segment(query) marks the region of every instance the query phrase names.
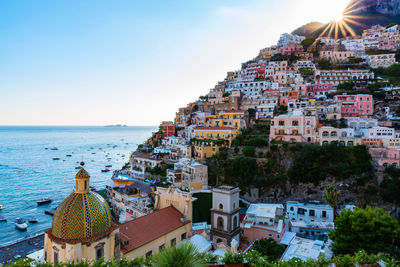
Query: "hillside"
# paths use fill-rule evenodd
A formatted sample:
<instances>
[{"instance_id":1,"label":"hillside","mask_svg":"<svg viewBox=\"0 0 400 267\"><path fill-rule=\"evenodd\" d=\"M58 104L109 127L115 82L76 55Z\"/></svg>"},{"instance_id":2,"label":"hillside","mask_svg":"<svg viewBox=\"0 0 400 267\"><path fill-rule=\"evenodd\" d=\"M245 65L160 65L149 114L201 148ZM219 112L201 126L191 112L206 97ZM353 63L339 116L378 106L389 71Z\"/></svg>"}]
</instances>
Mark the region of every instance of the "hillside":
<instances>
[{"instance_id":1,"label":"hillside","mask_svg":"<svg viewBox=\"0 0 400 267\"><path fill-rule=\"evenodd\" d=\"M362 207L366 205L383 207L391 212L393 216L399 216L395 204L398 200L397 185L391 183L400 183L400 171L384 171L376 166L367 150L364 146L344 147L335 144L321 147L308 144L293 144L273 142L269 144L267 136L258 134L267 130L257 125L262 130L252 129L246 131L234 140L232 148L217 154L208 161L209 173L209 184L213 185L222 183L226 184L239 185L246 199L253 202L262 201L266 202L279 203L289 200L316 200L323 201L323 193L326 186L333 183L341 191L340 198L340 205L353 204Z\"/></svg>"},{"instance_id":2,"label":"hillside","mask_svg":"<svg viewBox=\"0 0 400 267\"><path fill-rule=\"evenodd\" d=\"M359 17L355 20L357 23L352 23L348 22L349 26L359 35L363 32L362 31L372 26L377 24L385 26L394 23L400 24L400 15L393 15L381 14L376 11L372 10L368 10L358 14ZM298 28L291 33L304 36L311 36L315 38L319 37L324 30L329 24L325 24L318 22L312 22ZM339 33L339 38L344 38L343 34ZM326 31L326 33L322 36L328 36L329 32L330 31Z\"/></svg>"}]
</instances>

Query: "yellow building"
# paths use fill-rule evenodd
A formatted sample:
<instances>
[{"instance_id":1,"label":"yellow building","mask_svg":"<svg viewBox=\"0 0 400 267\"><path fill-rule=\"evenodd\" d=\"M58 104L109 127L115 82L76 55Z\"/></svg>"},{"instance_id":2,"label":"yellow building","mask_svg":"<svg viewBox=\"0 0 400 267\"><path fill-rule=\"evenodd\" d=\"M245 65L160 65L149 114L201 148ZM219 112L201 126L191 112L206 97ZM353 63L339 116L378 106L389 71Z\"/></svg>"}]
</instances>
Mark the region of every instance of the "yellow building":
<instances>
[{"instance_id":1,"label":"yellow building","mask_svg":"<svg viewBox=\"0 0 400 267\"><path fill-rule=\"evenodd\" d=\"M75 192L69 195L58 207L54 215L51 228L45 231L44 250L44 257L45 261L50 263L67 262L71 261L77 262L83 259L92 260L103 258L107 260L114 258L119 258L120 246L119 229L112 221L110 209L106 201L98 194L89 190L89 183L90 177L86 170L82 168L77 173L75 179L76 181Z\"/></svg>"},{"instance_id":2,"label":"yellow building","mask_svg":"<svg viewBox=\"0 0 400 267\"><path fill-rule=\"evenodd\" d=\"M219 144L212 143L212 142L197 141L193 143L194 147L194 158L200 162L202 162L206 159L211 157L217 153L218 153L220 149L223 145Z\"/></svg>"},{"instance_id":3,"label":"yellow building","mask_svg":"<svg viewBox=\"0 0 400 267\"><path fill-rule=\"evenodd\" d=\"M192 221L192 202L196 200L196 198L193 198L191 193L182 191L177 188L173 186L168 187L170 188L165 188L157 187L157 191L155 193L156 197L155 200L155 206L158 210L163 209L172 205L183 215L184 220L188 220Z\"/></svg>"},{"instance_id":4,"label":"yellow building","mask_svg":"<svg viewBox=\"0 0 400 267\"><path fill-rule=\"evenodd\" d=\"M225 140L230 148L231 144L231 143L234 138L235 138L237 134L237 130L235 128L229 127L219 127L213 126L215 127L197 127L194 129L194 133L195 139L202 140L200 139L217 140Z\"/></svg>"},{"instance_id":5,"label":"yellow building","mask_svg":"<svg viewBox=\"0 0 400 267\"><path fill-rule=\"evenodd\" d=\"M174 206L168 206L168 207L158 210L152 213L120 225L121 241L121 252L124 257L128 259L133 259L139 257L149 257L157 253L161 250L168 247L173 246L191 236L191 224L190 220L185 220L183 215Z\"/></svg>"}]
</instances>

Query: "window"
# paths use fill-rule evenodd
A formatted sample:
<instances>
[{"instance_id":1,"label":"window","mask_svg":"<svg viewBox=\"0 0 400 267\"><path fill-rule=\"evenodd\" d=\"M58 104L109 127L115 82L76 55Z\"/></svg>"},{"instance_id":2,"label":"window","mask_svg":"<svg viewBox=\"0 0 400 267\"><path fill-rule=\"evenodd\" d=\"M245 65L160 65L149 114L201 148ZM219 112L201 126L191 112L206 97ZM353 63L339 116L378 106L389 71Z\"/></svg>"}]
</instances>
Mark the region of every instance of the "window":
<instances>
[{"instance_id":1,"label":"window","mask_svg":"<svg viewBox=\"0 0 400 267\"><path fill-rule=\"evenodd\" d=\"M296 120L294 121L292 121L292 125L294 126L298 126L298 121Z\"/></svg>"},{"instance_id":2,"label":"window","mask_svg":"<svg viewBox=\"0 0 400 267\"><path fill-rule=\"evenodd\" d=\"M181 240L185 240L186 238L186 233L183 233L181 236Z\"/></svg>"},{"instance_id":3,"label":"window","mask_svg":"<svg viewBox=\"0 0 400 267\"><path fill-rule=\"evenodd\" d=\"M311 216L315 216L315 210L309 210L309 215Z\"/></svg>"},{"instance_id":4,"label":"window","mask_svg":"<svg viewBox=\"0 0 400 267\"><path fill-rule=\"evenodd\" d=\"M54 256L53 262L54 260L54 264L58 264L59 260L58 256L58 252L56 251L54 251L53 258Z\"/></svg>"},{"instance_id":5,"label":"window","mask_svg":"<svg viewBox=\"0 0 400 267\"><path fill-rule=\"evenodd\" d=\"M87 190L87 181L85 181L84 184L84 189Z\"/></svg>"},{"instance_id":6,"label":"window","mask_svg":"<svg viewBox=\"0 0 400 267\"><path fill-rule=\"evenodd\" d=\"M233 227L236 228L238 226L237 221L237 216L235 216L234 219L233 224L234 222Z\"/></svg>"},{"instance_id":7,"label":"window","mask_svg":"<svg viewBox=\"0 0 400 267\"><path fill-rule=\"evenodd\" d=\"M293 211L295 209L292 207L290 207L290 211Z\"/></svg>"},{"instance_id":8,"label":"window","mask_svg":"<svg viewBox=\"0 0 400 267\"><path fill-rule=\"evenodd\" d=\"M219 209L223 209L223 204L220 203L219 205Z\"/></svg>"},{"instance_id":9,"label":"window","mask_svg":"<svg viewBox=\"0 0 400 267\"><path fill-rule=\"evenodd\" d=\"M224 221L222 217L218 217L217 220L217 228L219 229L223 229L224 227Z\"/></svg>"},{"instance_id":10,"label":"window","mask_svg":"<svg viewBox=\"0 0 400 267\"><path fill-rule=\"evenodd\" d=\"M151 250L149 251L145 254L146 259L147 259L152 256L152 251Z\"/></svg>"},{"instance_id":11,"label":"window","mask_svg":"<svg viewBox=\"0 0 400 267\"><path fill-rule=\"evenodd\" d=\"M165 244L163 244L159 246L159 251L163 250L165 248Z\"/></svg>"},{"instance_id":12,"label":"window","mask_svg":"<svg viewBox=\"0 0 400 267\"><path fill-rule=\"evenodd\" d=\"M282 126L284 126L284 121L279 121L279 125Z\"/></svg>"},{"instance_id":13,"label":"window","mask_svg":"<svg viewBox=\"0 0 400 267\"><path fill-rule=\"evenodd\" d=\"M176 238L173 238L171 241L171 246L175 246L176 244Z\"/></svg>"},{"instance_id":14,"label":"window","mask_svg":"<svg viewBox=\"0 0 400 267\"><path fill-rule=\"evenodd\" d=\"M326 211L322 211L322 217L325 218L327 217L327 215Z\"/></svg>"},{"instance_id":15,"label":"window","mask_svg":"<svg viewBox=\"0 0 400 267\"><path fill-rule=\"evenodd\" d=\"M102 246L100 247L96 247L96 260L98 260L102 258L103 256L104 258L104 247Z\"/></svg>"}]
</instances>

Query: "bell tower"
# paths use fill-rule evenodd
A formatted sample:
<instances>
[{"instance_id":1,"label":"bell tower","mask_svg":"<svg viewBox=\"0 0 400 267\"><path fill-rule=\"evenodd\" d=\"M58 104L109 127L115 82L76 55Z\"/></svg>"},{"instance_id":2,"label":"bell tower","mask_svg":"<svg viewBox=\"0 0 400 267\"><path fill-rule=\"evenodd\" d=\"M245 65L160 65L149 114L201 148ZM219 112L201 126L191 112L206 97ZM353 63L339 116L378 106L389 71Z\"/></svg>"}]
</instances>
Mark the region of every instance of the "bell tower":
<instances>
[{"instance_id":1,"label":"bell tower","mask_svg":"<svg viewBox=\"0 0 400 267\"><path fill-rule=\"evenodd\" d=\"M223 185L213 189L212 191L213 203L211 211L211 225L212 223L211 236L212 240L217 243L223 242L225 245L230 246L233 239L234 239L239 243L240 239L239 238L240 229L239 220L239 193L241 189L229 186Z\"/></svg>"}]
</instances>

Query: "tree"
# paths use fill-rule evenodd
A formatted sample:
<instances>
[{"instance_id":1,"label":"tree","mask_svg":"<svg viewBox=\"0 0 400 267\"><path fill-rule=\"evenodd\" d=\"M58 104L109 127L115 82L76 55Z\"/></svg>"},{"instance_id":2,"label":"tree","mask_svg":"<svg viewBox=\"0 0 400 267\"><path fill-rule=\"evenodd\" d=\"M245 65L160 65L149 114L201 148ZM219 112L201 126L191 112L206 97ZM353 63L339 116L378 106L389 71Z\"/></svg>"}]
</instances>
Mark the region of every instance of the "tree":
<instances>
[{"instance_id":1,"label":"tree","mask_svg":"<svg viewBox=\"0 0 400 267\"><path fill-rule=\"evenodd\" d=\"M331 61L327 59L326 59L323 58L318 61L318 66L319 64L320 69L325 70L329 70L333 68L333 65Z\"/></svg>"},{"instance_id":2,"label":"tree","mask_svg":"<svg viewBox=\"0 0 400 267\"><path fill-rule=\"evenodd\" d=\"M255 153L255 151L254 147L247 146L243 148L242 151L243 154L248 157L253 157Z\"/></svg>"},{"instance_id":3,"label":"tree","mask_svg":"<svg viewBox=\"0 0 400 267\"><path fill-rule=\"evenodd\" d=\"M304 48L305 50L315 42L315 38L313 37L308 37L304 39L301 43L301 44Z\"/></svg>"},{"instance_id":4,"label":"tree","mask_svg":"<svg viewBox=\"0 0 400 267\"><path fill-rule=\"evenodd\" d=\"M344 118L342 118L340 119L339 128L346 128L347 126L347 124Z\"/></svg>"},{"instance_id":5,"label":"tree","mask_svg":"<svg viewBox=\"0 0 400 267\"><path fill-rule=\"evenodd\" d=\"M282 255L285 249L284 247L272 239L259 239L261 240L256 240L253 244L253 250L257 251L258 252L263 256L267 257L269 261L275 261L279 259Z\"/></svg>"},{"instance_id":6,"label":"tree","mask_svg":"<svg viewBox=\"0 0 400 267\"><path fill-rule=\"evenodd\" d=\"M354 254L360 250L364 250L368 253L393 253L394 249L394 242L400 238L400 227L399 222L393 219L388 212L380 208L373 209L367 205L366 209L355 208L353 211L349 210L343 210L335 221L335 229L330 232L329 236L333 241L332 247L337 254Z\"/></svg>"},{"instance_id":7,"label":"tree","mask_svg":"<svg viewBox=\"0 0 400 267\"><path fill-rule=\"evenodd\" d=\"M400 117L400 106L398 106L395 111L395 115L398 117Z\"/></svg>"},{"instance_id":8,"label":"tree","mask_svg":"<svg viewBox=\"0 0 400 267\"><path fill-rule=\"evenodd\" d=\"M288 113L288 107L283 105L280 105L279 108L279 112L280 114L284 114Z\"/></svg>"},{"instance_id":9,"label":"tree","mask_svg":"<svg viewBox=\"0 0 400 267\"><path fill-rule=\"evenodd\" d=\"M189 242L183 242L175 246L172 246L161 251L154 256L151 261L151 266L158 267L172 267L176 266L187 267L202 267L206 265L205 260L203 254L199 253L195 246Z\"/></svg>"},{"instance_id":10,"label":"tree","mask_svg":"<svg viewBox=\"0 0 400 267\"><path fill-rule=\"evenodd\" d=\"M336 215L336 211L337 203L339 199L339 191L332 183L325 188L324 198L328 205L329 205L333 208L334 212L334 216Z\"/></svg>"}]
</instances>

